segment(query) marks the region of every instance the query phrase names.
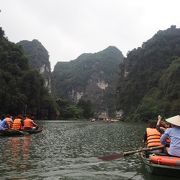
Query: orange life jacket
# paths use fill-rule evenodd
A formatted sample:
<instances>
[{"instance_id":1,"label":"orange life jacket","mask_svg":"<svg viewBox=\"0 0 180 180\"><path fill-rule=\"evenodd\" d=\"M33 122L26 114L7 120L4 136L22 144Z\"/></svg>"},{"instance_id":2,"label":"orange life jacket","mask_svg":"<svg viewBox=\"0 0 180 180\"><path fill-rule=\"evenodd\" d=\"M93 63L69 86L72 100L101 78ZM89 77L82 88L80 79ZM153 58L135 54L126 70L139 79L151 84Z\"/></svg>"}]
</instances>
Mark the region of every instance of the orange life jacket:
<instances>
[{"instance_id":1,"label":"orange life jacket","mask_svg":"<svg viewBox=\"0 0 180 180\"><path fill-rule=\"evenodd\" d=\"M151 147L160 146L162 145L160 141L161 134L160 133L156 128L148 128L146 129L147 135L147 147Z\"/></svg>"},{"instance_id":2,"label":"orange life jacket","mask_svg":"<svg viewBox=\"0 0 180 180\"><path fill-rule=\"evenodd\" d=\"M12 127L13 122L11 118L7 117L5 118L7 123L9 127L9 128L13 128Z\"/></svg>"},{"instance_id":3,"label":"orange life jacket","mask_svg":"<svg viewBox=\"0 0 180 180\"><path fill-rule=\"evenodd\" d=\"M24 128L33 128L33 124L31 119L27 118L24 120Z\"/></svg>"},{"instance_id":4,"label":"orange life jacket","mask_svg":"<svg viewBox=\"0 0 180 180\"><path fill-rule=\"evenodd\" d=\"M23 129L22 128L22 123L21 122L22 120L18 118L16 120L15 118L12 126L12 129L19 130Z\"/></svg>"}]
</instances>

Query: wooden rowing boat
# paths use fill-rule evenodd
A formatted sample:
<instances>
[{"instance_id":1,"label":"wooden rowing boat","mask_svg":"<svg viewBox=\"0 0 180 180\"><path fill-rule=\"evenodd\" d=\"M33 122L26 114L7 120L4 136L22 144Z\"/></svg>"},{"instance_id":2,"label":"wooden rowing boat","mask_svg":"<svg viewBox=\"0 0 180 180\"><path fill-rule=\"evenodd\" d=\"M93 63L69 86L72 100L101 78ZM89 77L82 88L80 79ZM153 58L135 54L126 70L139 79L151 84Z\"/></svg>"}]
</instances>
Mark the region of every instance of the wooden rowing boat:
<instances>
[{"instance_id":1,"label":"wooden rowing boat","mask_svg":"<svg viewBox=\"0 0 180 180\"><path fill-rule=\"evenodd\" d=\"M157 164L150 161L149 157L146 157L145 153L141 153L141 157L146 169L149 173L163 176L169 176L180 177L180 166L172 166L160 164Z\"/></svg>"},{"instance_id":2,"label":"wooden rowing boat","mask_svg":"<svg viewBox=\"0 0 180 180\"><path fill-rule=\"evenodd\" d=\"M26 130L23 131L24 133L35 134L42 132L42 128L37 128L39 129Z\"/></svg>"},{"instance_id":3,"label":"wooden rowing boat","mask_svg":"<svg viewBox=\"0 0 180 180\"><path fill-rule=\"evenodd\" d=\"M11 130L0 131L0 137L11 137L22 136L32 134L36 134L41 132L42 130L42 128L38 128L40 129L26 130L20 130L22 131L17 130L9 129Z\"/></svg>"}]
</instances>

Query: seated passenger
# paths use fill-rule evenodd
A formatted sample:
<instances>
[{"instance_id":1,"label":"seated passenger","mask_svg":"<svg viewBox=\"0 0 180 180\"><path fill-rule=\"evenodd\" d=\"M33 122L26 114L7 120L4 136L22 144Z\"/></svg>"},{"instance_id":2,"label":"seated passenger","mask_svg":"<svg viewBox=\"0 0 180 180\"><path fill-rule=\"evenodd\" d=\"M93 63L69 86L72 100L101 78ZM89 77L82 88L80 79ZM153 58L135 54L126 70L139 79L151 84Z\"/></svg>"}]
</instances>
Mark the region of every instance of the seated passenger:
<instances>
[{"instance_id":1,"label":"seated passenger","mask_svg":"<svg viewBox=\"0 0 180 180\"><path fill-rule=\"evenodd\" d=\"M167 149L168 154L173 156L177 156L180 157L180 116L179 115L166 119L166 121L170 123L172 127L171 128L167 128L164 133L161 137L160 139L162 144L165 145L166 145L167 141L166 143L166 138L169 138L170 140L170 147L168 148Z\"/></svg>"},{"instance_id":2,"label":"seated passenger","mask_svg":"<svg viewBox=\"0 0 180 180\"><path fill-rule=\"evenodd\" d=\"M9 125L6 120L4 114L1 119L2 119L0 123L0 130L3 131L9 129Z\"/></svg>"},{"instance_id":3,"label":"seated passenger","mask_svg":"<svg viewBox=\"0 0 180 180\"><path fill-rule=\"evenodd\" d=\"M24 120L24 130L28 130L37 129L38 127L39 126L35 123L34 122L30 117L28 114Z\"/></svg>"},{"instance_id":4,"label":"seated passenger","mask_svg":"<svg viewBox=\"0 0 180 180\"><path fill-rule=\"evenodd\" d=\"M144 142L146 143L147 147L151 147L160 146L162 145L160 141L161 134L159 134L161 133L157 131L156 126L156 122L154 121L149 121L148 126L146 129L146 132L144 138Z\"/></svg>"},{"instance_id":5,"label":"seated passenger","mask_svg":"<svg viewBox=\"0 0 180 180\"><path fill-rule=\"evenodd\" d=\"M162 121L162 117L159 115L158 114L158 119L157 123L156 128L161 134L163 134L167 128L171 127L172 126L168 123L164 121ZM170 143L170 139L168 138L166 138L166 143L165 147L169 147ZM165 152L166 154L167 152L164 148Z\"/></svg>"},{"instance_id":6,"label":"seated passenger","mask_svg":"<svg viewBox=\"0 0 180 180\"><path fill-rule=\"evenodd\" d=\"M146 131L144 137L144 142L148 148L153 147L162 146L162 145L160 141L161 134L156 128L156 121L149 121L148 124L148 128L147 126ZM162 152L162 149L158 149L158 150L151 151L150 153L158 153Z\"/></svg>"},{"instance_id":7,"label":"seated passenger","mask_svg":"<svg viewBox=\"0 0 180 180\"><path fill-rule=\"evenodd\" d=\"M23 123L22 116L20 115L18 115L14 120L13 122L12 129L17 130L22 130L23 128Z\"/></svg>"},{"instance_id":8,"label":"seated passenger","mask_svg":"<svg viewBox=\"0 0 180 180\"><path fill-rule=\"evenodd\" d=\"M7 114L5 118L7 123L8 123L10 129L11 127L12 129L13 121L10 115L8 113L8 116Z\"/></svg>"}]
</instances>

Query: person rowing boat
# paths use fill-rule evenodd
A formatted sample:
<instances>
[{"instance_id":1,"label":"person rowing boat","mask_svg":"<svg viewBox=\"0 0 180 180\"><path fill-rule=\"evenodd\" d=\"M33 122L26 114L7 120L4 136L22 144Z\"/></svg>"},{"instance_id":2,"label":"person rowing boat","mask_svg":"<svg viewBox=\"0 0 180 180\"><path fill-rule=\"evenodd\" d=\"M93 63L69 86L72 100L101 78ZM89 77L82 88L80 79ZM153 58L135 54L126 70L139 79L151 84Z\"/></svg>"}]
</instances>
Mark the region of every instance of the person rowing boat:
<instances>
[{"instance_id":1,"label":"person rowing boat","mask_svg":"<svg viewBox=\"0 0 180 180\"><path fill-rule=\"evenodd\" d=\"M180 157L180 116L178 115L167 119L165 120L170 123L172 127L171 128L167 128L164 133L161 137L160 139L162 144L164 145L168 144L167 143L166 139L169 138L170 140L170 147L168 148L167 149L168 154L172 156L175 156Z\"/></svg>"},{"instance_id":2,"label":"person rowing boat","mask_svg":"<svg viewBox=\"0 0 180 180\"><path fill-rule=\"evenodd\" d=\"M24 130L29 130L38 129L38 125L32 120L30 115L26 115L25 119L24 120Z\"/></svg>"}]
</instances>

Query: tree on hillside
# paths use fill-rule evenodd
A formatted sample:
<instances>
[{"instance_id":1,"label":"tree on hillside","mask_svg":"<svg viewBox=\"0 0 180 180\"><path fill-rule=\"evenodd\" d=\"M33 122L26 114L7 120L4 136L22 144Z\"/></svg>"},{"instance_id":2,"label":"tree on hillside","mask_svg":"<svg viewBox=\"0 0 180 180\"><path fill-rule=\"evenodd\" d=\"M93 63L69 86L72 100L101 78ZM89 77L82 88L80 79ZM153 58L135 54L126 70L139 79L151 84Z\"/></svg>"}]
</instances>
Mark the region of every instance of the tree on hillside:
<instances>
[{"instance_id":1,"label":"tree on hillside","mask_svg":"<svg viewBox=\"0 0 180 180\"><path fill-rule=\"evenodd\" d=\"M164 31L160 31L156 34L149 40L143 44L141 48L135 49L129 52L126 58L121 66L121 74L119 78L118 88L117 90L118 94L117 105L118 109L122 109L127 117L132 120L141 120L150 118L154 118L157 114L162 113L167 116L176 114L180 103L176 101L179 97L179 79L178 81L179 70L178 59L172 57L180 57L180 29L176 29L173 25L172 27Z\"/></svg>"},{"instance_id":2,"label":"tree on hillside","mask_svg":"<svg viewBox=\"0 0 180 180\"><path fill-rule=\"evenodd\" d=\"M25 114L25 106L26 108L26 113L30 113L34 115L40 119L48 117L52 117L56 115L57 108L53 102L52 97L48 93L47 89L44 87L44 83L43 79L40 74L36 71L34 71L29 67L28 62L20 48L15 44L9 41L4 37L4 33L1 27L0 30L0 80L1 84L0 93L0 114L9 114L16 115L20 113ZM44 107L45 102L50 104L47 106L51 108L51 115L48 110L45 106ZM46 114L42 114L43 110L48 112ZM49 99L49 101L46 100Z\"/></svg>"},{"instance_id":3,"label":"tree on hillside","mask_svg":"<svg viewBox=\"0 0 180 180\"><path fill-rule=\"evenodd\" d=\"M86 100L88 101L80 99L77 105L83 110L83 117L85 117L87 119L93 117L93 113L92 104L90 100Z\"/></svg>"}]
</instances>

